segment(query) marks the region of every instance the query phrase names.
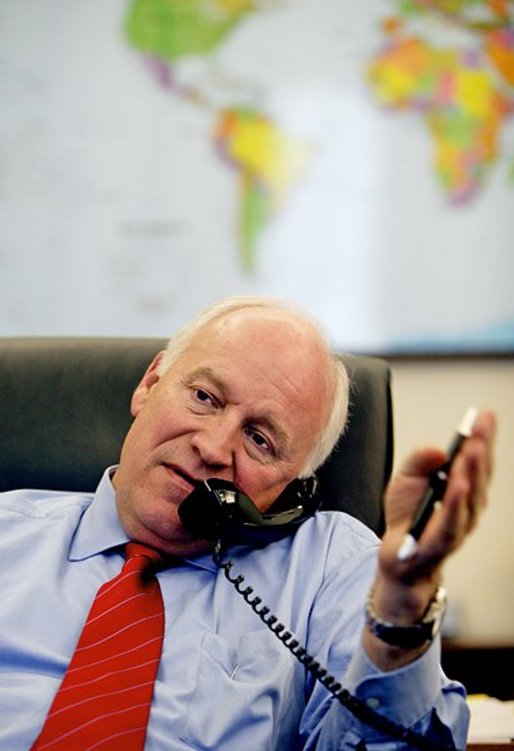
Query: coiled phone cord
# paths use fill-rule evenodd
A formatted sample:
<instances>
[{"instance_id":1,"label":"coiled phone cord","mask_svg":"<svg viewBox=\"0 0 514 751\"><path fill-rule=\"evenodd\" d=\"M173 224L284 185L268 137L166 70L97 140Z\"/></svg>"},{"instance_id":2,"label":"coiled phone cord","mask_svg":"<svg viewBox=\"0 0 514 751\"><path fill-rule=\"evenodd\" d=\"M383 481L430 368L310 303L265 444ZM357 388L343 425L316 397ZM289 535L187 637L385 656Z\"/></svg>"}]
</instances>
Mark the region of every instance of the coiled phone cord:
<instances>
[{"instance_id":1,"label":"coiled phone cord","mask_svg":"<svg viewBox=\"0 0 514 751\"><path fill-rule=\"evenodd\" d=\"M215 565L223 571L226 578L268 628L286 647L301 664L347 709L360 720L377 730L383 732L394 739L399 740L424 751L455 751L455 746L434 742L417 733L394 722L372 710L366 703L353 695L338 682L316 659L312 657L294 636L278 619L263 602L261 597L253 594L253 587L249 586L243 587L245 577L241 575L234 576L230 573L234 565L232 560L222 561L222 546L218 541L212 556Z\"/></svg>"}]
</instances>

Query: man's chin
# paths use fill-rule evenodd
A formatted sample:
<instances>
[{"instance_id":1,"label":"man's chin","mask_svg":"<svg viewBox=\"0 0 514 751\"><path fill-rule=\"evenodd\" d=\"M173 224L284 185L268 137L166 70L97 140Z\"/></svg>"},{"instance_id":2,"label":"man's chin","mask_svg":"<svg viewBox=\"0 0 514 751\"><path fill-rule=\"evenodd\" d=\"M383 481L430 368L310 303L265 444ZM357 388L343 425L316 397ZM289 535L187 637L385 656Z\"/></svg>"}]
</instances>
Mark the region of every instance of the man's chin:
<instances>
[{"instance_id":1,"label":"man's chin","mask_svg":"<svg viewBox=\"0 0 514 751\"><path fill-rule=\"evenodd\" d=\"M169 555L178 556L188 556L211 551L214 547L214 542L211 540L207 540L191 534L184 529L178 517L176 510L173 516L176 516L172 523L160 524L152 524L140 525L136 532L137 539L141 542Z\"/></svg>"},{"instance_id":2,"label":"man's chin","mask_svg":"<svg viewBox=\"0 0 514 751\"><path fill-rule=\"evenodd\" d=\"M210 551L213 547L213 543L190 533L184 529L178 510L180 506L189 493L186 487L179 488L169 483L162 483L162 476L161 482L147 485L144 493L139 493L136 501L122 503L117 491L117 502L118 514L127 535L132 539L140 542L170 555L185 556ZM113 483L118 492L115 475Z\"/></svg>"},{"instance_id":3,"label":"man's chin","mask_svg":"<svg viewBox=\"0 0 514 751\"><path fill-rule=\"evenodd\" d=\"M156 538L153 547L166 554L177 557L187 557L207 553L212 551L215 544L211 541L194 537L189 539L176 539Z\"/></svg>"}]
</instances>

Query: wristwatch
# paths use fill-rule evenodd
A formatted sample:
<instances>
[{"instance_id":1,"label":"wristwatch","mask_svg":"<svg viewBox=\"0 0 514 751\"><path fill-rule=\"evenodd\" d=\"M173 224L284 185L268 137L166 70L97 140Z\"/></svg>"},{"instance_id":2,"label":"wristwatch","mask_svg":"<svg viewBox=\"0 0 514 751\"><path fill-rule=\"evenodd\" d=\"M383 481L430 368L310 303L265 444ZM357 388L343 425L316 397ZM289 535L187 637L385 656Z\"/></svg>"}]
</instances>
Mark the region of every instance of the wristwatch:
<instances>
[{"instance_id":1,"label":"wristwatch","mask_svg":"<svg viewBox=\"0 0 514 751\"><path fill-rule=\"evenodd\" d=\"M397 626L390 622L380 619L374 610L372 601L373 590L369 593L366 609L366 625L371 632L381 640L391 645L406 649L414 649L432 641L440 630L445 612L447 599L446 590L440 586L436 591L427 609L421 619L411 626Z\"/></svg>"}]
</instances>

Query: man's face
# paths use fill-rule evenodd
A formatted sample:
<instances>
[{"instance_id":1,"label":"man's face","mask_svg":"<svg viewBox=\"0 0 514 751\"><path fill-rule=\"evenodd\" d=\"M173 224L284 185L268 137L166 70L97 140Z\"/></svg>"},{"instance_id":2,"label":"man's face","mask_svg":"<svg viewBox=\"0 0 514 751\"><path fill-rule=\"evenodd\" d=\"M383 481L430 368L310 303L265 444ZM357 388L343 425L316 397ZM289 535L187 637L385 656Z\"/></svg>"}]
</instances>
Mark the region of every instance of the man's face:
<instances>
[{"instance_id":1,"label":"man's face","mask_svg":"<svg viewBox=\"0 0 514 751\"><path fill-rule=\"evenodd\" d=\"M266 510L290 481L300 472L327 417L333 390L332 373L328 354L309 328L284 313L252 309L232 314L204 328L176 362L160 378L156 372L158 359L151 365L134 394L131 408L135 419L124 444L119 468L114 478L118 511L122 524L130 536L167 552L178 554L193 553L207 548L210 544L192 537L183 529L177 507L194 488L194 482L214 477L231 481L250 497L261 511Z\"/></svg>"}]
</instances>

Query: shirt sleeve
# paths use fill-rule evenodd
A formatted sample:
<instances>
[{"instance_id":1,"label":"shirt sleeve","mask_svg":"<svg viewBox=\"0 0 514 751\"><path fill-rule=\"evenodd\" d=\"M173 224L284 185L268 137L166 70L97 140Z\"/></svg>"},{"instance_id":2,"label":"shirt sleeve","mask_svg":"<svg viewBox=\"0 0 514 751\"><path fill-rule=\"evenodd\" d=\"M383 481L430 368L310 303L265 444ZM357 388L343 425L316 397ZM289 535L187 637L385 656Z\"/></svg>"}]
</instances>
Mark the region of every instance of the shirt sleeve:
<instances>
[{"instance_id":1,"label":"shirt sleeve","mask_svg":"<svg viewBox=\"0 0 514 751\"><path fill-rule=\"evenodd\" d=\"M385 673L376 668L367 657L363 648L359 645L344 679L343 686L368 707L402 727L411 729L436 745L460 748L464 749L469 719L464 690L460 684L447 680L440 667L440 642L438 638L420 658L398 670ZM367 748L396 749L404 746L401 741L394 741L382 732L354 719L349 737L350 745L340 745L335 748L355 748L355 742L350 738L352 734L364 742Z\"/></svg>"},{"instance_id":2,"label":"shirt sleeve","mask_svg":"<svg viewBox=\"0 0 514 751\"><path fill-rule=\"evenodd\" d=\"M408 728L434 744L434 748L465 748L469 718L464 689L460 684L448 680L441 671L439 664L439 643L435 642L424 655L412 663L398 670L385 673L377 669L367 657L362 647L357 648L342 682L343 688L358 699L369 709L404 728ZM336 698L330 698L326 713L304 747L306 751L312 749L319 751L397 751L414 748L405 742L360 720Z\"/></svg>"},{"instance_id":3,"label":"shirt sleeve","mask_svg":"<svg viewBox=\"0 0 514 751\"><path fill-rule=\"evenodd\" d=\"M324 582L314 609L321 617L313 617L311 624L311 644L316 646L313 654L342 685L347 692L362 702L366 708L404 728L408 728L434 743L434 747L465 749L469 718L464 689L460 684L447 679L440 666L440 640L436 639L423 655L408 665L394 671L384 672L378 669L367 656L361 642L366 597L377 560L365 546L361 551L356 551L334 569L328 556ZM359 719L324 687L320 683L308 680L310 692L304 715L302 748L306 751L404 751L417 747L397 739ZM335 611L339 613L338 622L331 620L329 615Z\"/></svg>"}]
</instances>

